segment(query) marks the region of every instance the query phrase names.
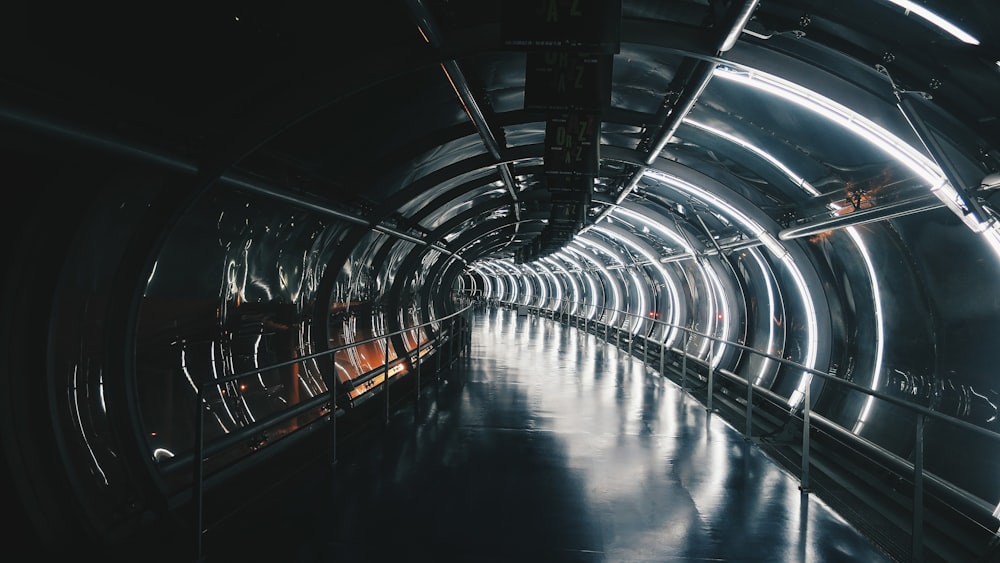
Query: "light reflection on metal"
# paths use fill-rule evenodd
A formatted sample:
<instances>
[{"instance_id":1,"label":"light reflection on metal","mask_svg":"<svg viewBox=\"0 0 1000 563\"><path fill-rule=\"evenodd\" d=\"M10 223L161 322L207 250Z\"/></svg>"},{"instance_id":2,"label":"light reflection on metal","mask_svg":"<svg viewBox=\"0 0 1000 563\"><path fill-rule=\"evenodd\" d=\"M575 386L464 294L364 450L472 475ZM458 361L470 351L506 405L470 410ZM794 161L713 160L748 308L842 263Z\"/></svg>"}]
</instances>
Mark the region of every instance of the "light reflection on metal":
<instances>
[{"instance_id":1,"label":"light reflection on metal","mask_svg":"<svg viewBox=\"0 0 1000 563\"><path fill-rule=\"evenodd\" d=\"M758 236L758 238L765 247L778 259L783 259L788 256L788 251L784 247L770 232L762 231Z\"/></svg>"},{"instance_id":2,"label":"light reflection on metal","mask_svg":"<svg viewBox=\"0 0 1000 563\"><path fill-rule=\"evenodd\" d=\"M744 3L727 33L723 39L718 49L717 55L720 55L732 49L759 4L759 0L749 0Z\"/></svg>"},{"instance_id":3,"label":"light reflection on metal","mask_svg":"<svg viewBox=\"0 0 1000 563\"><path fill-rule=\"evenodd\" d=\"M775 322L778 312L776 297L776 292L780 293L780 288L774 284L774 275L768 263L763 258L760 252L755 248L748 248L746 253L753 258L761 273L761 278L766 288L767 298L768 337L765 349L770 355L776 353L775 338ZM756 379L754 383L758 385L762 384L774 360L764 356Z\"/></svg>"},{"instance_id":4,"label":"light reflection on metal","mask_svg":"<svg viewBox=\"0 0 1000 563\"><path fill-rule=\"evenodd\" d=\"M518 266L508 259L495 260L495 264L504 269L503 275L511 282L511 294L510 301L519 304L527 304L527 302L523 303L520 300L522 294L519 281L522 274ZM530 297L530 288L525 289Z\"/></svg>"},{"instance_id":5,"label":"light reflection on metal","mask_svg":"<svg viewBox=\"0 0 1000 563\"><path fill-rule=\"evenodd\" d=\"M673 241L681 247L688 256L695 257L694 251L685 238L674 232L658 221L640 212L632 210L626 207L619 207L614 210L615 215L622 217L626 220L636 221L641 225L656 231L660 235ZM665 263L664 259L656 260L651 252L637 248L638 252L642 253L645 258L651 262L657 262L656 268L668 290L668 295L671 301L668 313L669 317L665 320L671 325L679 325L681 308L680 299L681 293L674 282L672 277L659 264ZM679 329L671 327L668 331L667 346L671 345L679 334ZM704 276L702 265L698 264L699 272Z\"/></svg>"},{"instance_id":6,"label":"light reflection on metal","mask_svg":"<svg viewBox=\"0 0 1000 563\"><path fill-rule=\"evenodd\" d=\"M476 262L478 263L470 264L470 268L477 272L483 280L484 285L482 295L484 299L488 300L493 297L492 280L492 275L484 271L484 265L480 262Z\"/></svg>"},{"instance_id":7,"label":"light reflection on metal","mask_svg":"<svg viewBox=\"0 0 1000 563\"><path fill-rule=\"evenodd\" d=\"M784 229L778 233L778 238L783 241L817 234L837 229L900 217L940 208L945 205L938 200L927 197L882 204L877 206L797 226Z\"/></svg>"},{"instance_id":8,"label":"light reflection on metal","mask_svg":"<svg viewBox=\"0 0 1000 563\"><path fill-rule=\"evenodd\" d=\"M591 319L595 318L599 305L602 309L607 309L606 296L603 292L598 292L597 285L591 272L587 271L579 260L580 257L585 261L595 264L596 269L603 274L609 281L612 291L614 302L620 305L620 297L617 291L617 287L606 267L598 260L593 256L576 248L569 246L565 246L560 252L567 256L572 256L580 269L582 275L587 279L590 289L591 301L589 310L586 314L584 318ZM612 320L604 319L605 324L614 324L618 316L618 307L613 308L613 316ZM602 304L598 305L597 299L599 294L602 296Z\"/></svg>"},{"instance_id":9,"label":"light reflection on metal","mask_svg":"<svg viewBox=\"0 0 1000 563\"><path fill-rule=\"evenodd\" d=\"M914 14L941 30L966 44L973 45L980 45L979 40L947 19L932 11L926 7L911 0L883 0L900 7L904 9L904 15Z\"/></svg>"},{"instance_id":10,"label":"light reflection on metal","mask_svg":"<svg viewBox=\"0 0 1000 563\"><path fill-rule=\"evenodd\" d=\"M793 259L789 254L785 254L781 259L786 266L795 284L801 298L806 324L806 343L804 357L797 362L809 368L815 369L815 365L818 346L818 337L817 330L818 322L813 297L800 271L797 267ZM797 409L804 396L805 388L813 379L809 372L803 372L797 389L789 396L788 404L791 409Z\"/></svg>"},{"instance_id":11,"label":"light reflection on metal","mask_svg":"<svg viewBox=\"0 0 1000 563\"><path fill-rule=\"evenodd\" d=\"M849 227L847 232L859 251L865 265L872 295L874 309L873 314L876 325L875 360L872 373L871 389L877 391L881 380L885 351L884 324L882 298L876 270L869 251L865 245L860 234L854 227ZM874 404L875 398L869 394L853 428L855 434L860 433Z\"/></svg>"},{"instance_id":12,"label":"light reflection on metal","mask_svg":"<svg viewBox=\"0 0 1000 563\"><path fill-rule=\"evenodd\" d=\"M441 63L441 68L457 96L463 108L476 128L484 145L492 157L498 162L497 170L512 199L511 207L516 218L511 241L518 235L520 221L520 208L516 186L509 164L503 161L501 153L501 145L491 128L473 90L469 85L457 61L447 60ZM445 39L435 23L431 13L422 0L408 0L406 3L421 33L430 45L438 49L445 47Z\"/></svg>"},{"instance_id":13,"label":"light reflection on metal","mask_svg":"<svg viewBox=\"0 0 1000 563\"><path fill-rule=\"evenodd\" d=\"M539 290L537 299L534 305L532 303L533 288L535 284L528 284L529 290L525 300L525 305L534 306L540 308L544 307L545 300L547 299L547 293L546 282L532 266L528 264L523 264L518 267L519 269L527 274L537 282Z\"/></svg>"},{"instance_id":14,"label":"light reflection on metal","mask_svg":"<svg viewBox=\"0 0 1000 563\"><path fill-rule=\"evenodd\" d=\"M731 205L726 201L706 190L668 173L653 168L646 171L645 176L675 189L688 196L696 198L711 208L717 209L721 214L738 223L747 231L755 237L766 231L761 225Z\"/></svg>"},{"instance_id":15,"label":"light reflection on metal","mask_svg":"<svg viewBox=\"0 0 1000 563\"><path fill-rule=\"evenodd\" d=\"M546 262L561 272L570 285L571 301L578 302L580 298L579 288L575 277L568 272L561 262L557 261L553 256L547 256L540 259L544 262ZM556 298L555 308L559 307L564 298L564 292L561 282L558 286L560 290L559 296Z\"/></svg>"},{"instance_id":16,"label":"light reflection on metal","mask_svg":"<svg viewBox=\"0 0 1000 563\"><path fill-rule=\"evenodd\" d=\"M628 268L627 271L633 283L632 286L636 289L638 304L637 310L632 318L634 325L631 331L632 335L638 335L640 331L650 320L643 312L648 310L646 294L647 284L642 283L639 279L635 268Z\"/></svg>"},{"instance_id":17,"label":"light reflection on metal","mask_svg":"<svg viewBox=\"0 0 1000 563\"><path fill-rule=\"evenodd\" d=\"M490 297L500 301L504 300L505 293L503 285L503 281L499 279L492 266L487 262L479 262L478 264L483 272L484 276L489 276L491 291Z\"/></svg>"},{"instance_id":18,"label":"light reflection on metal","mask_svg":"<svg viewBox=\"0 0 1000 563\"><path fill-rule=\"evenodd\" d=\"M932 193L954 212L972 231L980 233L997 227L981 221L966 209L963 199L938 165L925 155L866 117L832 100L799 85L755 69L738 69L728 65L718 65L715 70L715 76L750 87L793 103L818 115L842 127L886 153L924 180Z\"/></svg>"},{"instance_id":19,"label":"light reflection on metal","mask_svg":"<svg viewBox=\"0 0 1000 563\"><path fill-rule=\"evenodd\" d=\"M508 290L509 285L506 282L510 280L505 275L505 271L492 261L482 263L482 266L490 268L493 272L494 279L497 285L498 289L497 299L501 301L508 301L513 302L514 300L510 295L514 293L513 289Z\"/></svg>"},{"instance_id":20,"label":"light reflection on metal","mask_svg":"<svg viewBox=\"0 0 1000 563\"><path fill-rule=\"evenodd\" d=\"M668 312L669 316L666 320L672 325L676 325L679 318L679 292L673 280L652 253L650 249L637 244L628 237L622 237L604 226L595 226L593 230L602 234L613 240L617 240L624 243L630 248L641 255L657 272L667 290L670 301ZM644 224L650 220L639 214L623 208L616 208L615 213L625 215ZM671 343L676 336L678 329L670 327L668 334L667 345ZM644 313L647 309L646 303L641 303L639 309L640 313Z\"/></svg>"},{"instance_id":21,"label":"light reflection on metal","mask_svg":"<svg viewBox=\"0 0 1000 563\"><path fill-rule=\"evenodd\" d=\"M98 474L103 485L109 485L107 474L94 450L94 446L91 442L90 434L81 417L81 406L88 402L85 398L87 393L81 393L80 370L80 364L74 364L72 368L71 387L70 392L72 396L70 408L75 428L80 432L80 437L85 447L91 465ZM98 382L97 387L99 406L101 413L106 415L107 411L104 393L104 385L103 376L98 376Z\"/></svg>"},{"instance_id":22,"label":"light reflection on metal","mask_svg":"<svg viewBox=\"0 0 1000 563\"><path fill-rule=\"evenodd\" d=\"M596 312L597 304L597 292L596 285L591 275L585 269L582 264L576 257L569 253L560 250L549 256L569 263L573 265L582 278L586 281L590 290L589 295L582 296L578 295L569 306L569 314L573 315L578 314L578 310L584 302L584 297L589 297L591 309L591 313L586 318L593 318ZM573 287L576 288L576 283Z\"/></svg>"},{"instance_id":23,"label":"light reflection on metal","mask_svg":"<svg viewBox=\"0 0 1000 563\"><path fill-rule=\"evenodd\" d=\"M563 288L558 276L555 275L544 262L543 259L535 263L536 267L543 271L547 279L551 280L554 291L554 295L551 302L552 306L546 306L544 302L540 305L550 310L555 310L562 301L563 297Z\"/></svg>"},{"instance_id":24,"label":"light reflection on metal","mask_svg":"<svg viewBox=\"0 0 1000 563\"><path fill-rule=\"evenodd\" d=\"M730 325L730 319L733 315L729 308L723 306L727 304L725 297L725 291L715 269L707 264L703 269L711 283L710 302L708 309L712 312L712 320L710 326L713 334L724 339L729 335ZM711 360L711 366L716 367L720 365L726 346L717 342L714 348L715 356Z\"/></svg>"},{"instance_id":25,"label":"light reflection on metal","mask_svg":"<svg viewBox=\"0 0 1000 563\"><path fill-rule=\"evenodd\" d=\"M772 240L773 252L781 252L777 256L788 269L801 298L805 312L806 346L803 360L798 362L814 370L818 344L818 330L816 312L812 295L800 271L791 256L764 227L710 192L674 176L658 170L650 169L646 171L646 176L663 183L699 200L712 208L718 209L726 216L738 223L747 231L767 245ZM808 372L803 372L798 389L789 400L789 405L794 408L801 400L801 391L809 377Z\"/></svg>"},{"instance_id":26,"label":"light reflection on metal","mask_svg":"<svg viewBox=\"0 0 1000 563\"><path fill-rule=\"evenodd\" d=\"M798 187L813 196L817 196L822 195L820 191L804 178L796 174L786 165L776 157L759 147L738 137L697 121L691 118L685 118L684 123L736 144L761 158L776 168L786 176Z\"/></svg>"},{"instance_id":27,"label":"light reflection on metal","mask_svg":"<svg viewBox=\"0 0 1000 563\"><path fill-rule=\"evenodd\" d=\"M612 320L610 324L617 326L618 318L622 309L622 297L615 279L609 270L602 261L581 249L578 247L589 247L599 251L607 255L620 267L625 267L619 256L614 252L605 246L587 237L577 237L566 248L571 251L575 252L580 256L594 263L601 272L605 275L608 280L612 290L613 300L612 307L614 311ZM573 248L574 245L579 248Z\"/></svg>"}]
</instances>

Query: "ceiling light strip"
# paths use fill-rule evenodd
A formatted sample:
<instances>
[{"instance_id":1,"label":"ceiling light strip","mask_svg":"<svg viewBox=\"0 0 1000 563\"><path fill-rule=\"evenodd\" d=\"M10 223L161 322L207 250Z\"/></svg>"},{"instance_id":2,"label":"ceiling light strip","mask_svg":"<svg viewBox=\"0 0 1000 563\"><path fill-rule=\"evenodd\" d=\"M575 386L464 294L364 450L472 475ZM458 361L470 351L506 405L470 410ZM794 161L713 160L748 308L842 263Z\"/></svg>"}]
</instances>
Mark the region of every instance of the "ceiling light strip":
<instances>
[{"instance_id":1,"label":"ceiling light strip","mask_svg":"<svg viewBox=\"0 0 1000 563\"><path fill-rule=\"evenodd\" d=\"M884 0L889 3L893 4L904 9L904 15L908 16L912 13L964 43L972 45L980 45L979 40L950 21L925 7L917 3L910 0Z\"/></svg>"},{"instance_id":2,"label":"ceiling light strip","mask_svg":"<svg viewBox=\"0 0 1000 563\"><path fill-rule=\"evenodd\" d=\"M991 228L991 224L981 222L964 208L961 198L938 165L925 155L864 116L834 101L793 83L755 69L737 69L728 65L716 66L716 76L771 94L811 111L843 127L877 147L919 176L931 187L931 191L975 232L983 232Z\"/></svg>"}]
</instances>

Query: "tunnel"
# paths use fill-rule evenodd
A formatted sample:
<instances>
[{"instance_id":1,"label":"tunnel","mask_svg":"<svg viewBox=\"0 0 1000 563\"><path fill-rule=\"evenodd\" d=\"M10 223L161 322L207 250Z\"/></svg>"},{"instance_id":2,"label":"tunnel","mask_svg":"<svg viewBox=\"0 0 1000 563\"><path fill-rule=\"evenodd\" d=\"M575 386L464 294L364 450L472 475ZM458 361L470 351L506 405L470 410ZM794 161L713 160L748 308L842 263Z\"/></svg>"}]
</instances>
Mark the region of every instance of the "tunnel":
<instances>
[{"instance_id":1,"label":"tunnel","mask_svg":"<svg viewBox=\"0 0 1000 563\"><path fill-rule=\"evenodd\" d=\"M473 328L502 317L518 328L496 347L513 347L528 325L586 336L590 352L616 350L657 385L672 384L798 479L801 492L827 501L893 560L988 561L999 557L1000 507L997 352L1000 335L1000 6L988 0L415 0L313 4L258 1L243 3L93 5L33 3L5 8L0 77L0 145L7 231L2 324L3 496L11 540L52 555L102 554L124 545L179 551L197 560L203 545L186 530L211 530L218 508L286 468L319 457L323 464L343 463L350 440L369 439L403 403L461 375L482 333ZM873 534L865 514L893 531Z\"/></svg>"}]
</instances>

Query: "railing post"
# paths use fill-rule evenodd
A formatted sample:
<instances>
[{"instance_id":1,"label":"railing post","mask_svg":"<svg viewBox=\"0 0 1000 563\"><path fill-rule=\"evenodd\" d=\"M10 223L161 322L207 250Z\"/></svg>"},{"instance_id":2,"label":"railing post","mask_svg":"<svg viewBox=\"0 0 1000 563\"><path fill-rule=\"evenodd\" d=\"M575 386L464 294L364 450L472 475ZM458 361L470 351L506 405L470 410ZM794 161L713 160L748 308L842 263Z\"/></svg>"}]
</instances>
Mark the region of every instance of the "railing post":
<instances>
[{"instance_id":1,"label":"railing post","mask_svg":"<svg viewBox=\"0 0 1000 563\"><path fill-rule=\"evenodd\" d=\"M746 425L745 440L751 440L752 436L752 413L753 391L753 383L750 378L749 373L746 378L747 392L746 401Z\"/></svg>"},{"instance_id":2,"label":"railing post","mask_svg":"<svg viewBox=\"0 0 1000 563\"><path fill-rule=\"evenodd\" d=\"M707 410L712 411L713 407L714 370L713 361L715 340L711 339L709 340L708 361L708 378L707 385L708 389L707 400Z\"/></svg>"},{"instance_id":3,"label":"railing post","mask_svg":"<svg viewBox=\"0 0 1000 563\"><path fill-rule=\"evenodd\" d=\"M802 460L802 472L800 488L803 492L809 492L810 485L809 481L810 457L809 447L810 429L811 426L810 419L811 408L810 403L810 394L812 378L811 372L807 377L804 394L803 421Z\"/></svg>"},{"instance_id":4,"label":"railing post","mask_svg":"<svg viewBox=\"0 0 1000 563\"><path fill-rule=\"evenodd\" d=\"M681 341L681 386L682 392L686 392L687 370L687 353L686 351L688 339L688 332L684 329Z\"/></svg>"},{"instance_id":5,"label":"railing post","mask_svg":"<svg viewBox=\"0 0 1000 563\"><path fill-rule=\"evenodd\" d=\"M384 379L383 383L385 399L385 423L389 424L390 414L389 382L390 373L389 375L389 357L388 353L389 347L389 337L384 338L384 368L383 373Z\"/></svg>"},{"instance_id":6,"label":"railing post","mask_svg":"<svg viewBox=\"0 0 1000 563\"><path fill-rule=\"evenodd\" d=\"M643 367L645 372L648 367L649 338L645 336L643 338Z\"/></svg>"},{"instance_id":7,"label":"railing post","mask_svg":"<svg viewBox=\"0 0 1000 563\"><path fill-rule=\"evenodd\" d=\"M661 377L665 377L664 364L665 366L666 344L666 336L664 340L659 343L660 353L659 373Z\"/></svg>"},{"instance_id":8,"label":"railing post","mask_svg":"<svg viewBox=\"0 0 1000 563\"><path fill-rule=\"evenodd\" d=\"M922 562L924 558L923 539L923 495L924 427L925 415L917 413L914 451L913 506L911 561Z\"/></svg>"},{"instance_id":9,"label":"railing post","mask_svg":"<svg viewBox=\"0 0 1000 563\"><path fill-rule=\"evenodd\" d=\"M330 460L331 466L337 465L337 427L336 404L338 378L336 359L337 351L333 351L332 357L331 382L329 392L330 399L331 433L330 441L331 451L331 456Z\"/></svg>"},{"instance_id":10,"label":"railing post","mask_svg":"<svg viewBox=\"0 0 1000 563\"><path fill-rule=\"evenodd\" d=\"M440 380L440 374L442 363L441 358L443 354L443 349L441 345L441 340L443 332L443 325L441 330L438 334L438 340L435 346L436 365L435 376L435 380L436 382Z\"/></svg>"},{"instance_id":11,"label":"railing post","mask_svg":"<svg viewBox=\"0 0 1000 563\"><path fill-rule=\"evenodd\" d=\"M197 395L197 412L195 424L196 428L193 476L193 487L192 492L195 517L195 561L201 561L203 554L203 486L204 464L204 415L205 407L204 402L205 384L199 380Z\"/></svg>"},{"instance_id":12,"label":"railing post","mask_svg":"<svg viewBox=\"0 0 1000 563\"><path fill-rule=\"evenodd\" d=\"M448 332L448 368L451 369L454 361L454 339L455 333L454 329L455 327L454 318L450 322L451 325Z\"/></svg>"},{"instance_id":13,"label":"railing post","mask_svg":"<svg viewBox=\"0 0 1000 563\"><path fill-rule=\"evenodd\" d=\"M420 337L418 332L417 337L417 341L415 367L416 386L415 409L415 418L419 415L420 406L421 384L421 351L422 345L420 341Z\"/></svg>"}]
</instances>

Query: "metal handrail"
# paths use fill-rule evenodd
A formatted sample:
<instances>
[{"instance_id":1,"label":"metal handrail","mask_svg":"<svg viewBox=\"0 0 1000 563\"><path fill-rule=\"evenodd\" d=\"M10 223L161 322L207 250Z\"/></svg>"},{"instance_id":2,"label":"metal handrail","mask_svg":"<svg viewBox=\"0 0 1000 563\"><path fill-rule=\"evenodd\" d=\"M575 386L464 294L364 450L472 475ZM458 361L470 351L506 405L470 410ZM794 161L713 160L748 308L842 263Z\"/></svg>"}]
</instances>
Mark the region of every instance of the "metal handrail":
<instances>
[{"instance_id":1,"label":"metal handrail","mask_svg":"<svg viewBox=\"0 0 1000 563\"><path fill-rule=\"evenodd\" d=\"M803 422L800 487L803 492L809 492L809 437L812 426L822 426L861 449L876 453L898 470L900 475L907 471L913 472L913 511L911 556L916 560L922 560L923 540L923 485L925 479L936 488L978 514L978 522L987 520L1000 524L993 505L953 483L924 470L923 465L923 435L925 418L929 417L988 438L1000 442L1000 434L929 408L838 378L833 375L782 357L684 326L624 310L598 306L601 316L609 312L625 315L625 319L614 326L617 347L621 347L621 333L626 331L630 356L635 337L642 338L646 343L642 354L644 362L648 361L648 343L657 341L648 336L656 325L683 331L681 348L665 347L667 336L660 343L660 375L664 374L665 350L681 355L682 390L686 384L688 358L706 365L708 372L706 408L711 411L713 396L713 376L716 371L730 379L746 385L747 439L751 435L753 392L785 399L743 377L724 369L716 369L712 362L715 344L736 348L777 362L808 374L801 410ZM810 396L812 376L818 376L826 380L914 412L916 419L914 461L910 462L872 442L864 439L833 421L811 411ZM588 306L592 304L564 299L554 308L527 305L528 311L551 313L551 318L565 319L568 325L571 318L588 323L593 320L595 326L604 325L604 338L608 341L608 323L569 313L569 305ZM706 361L697 356L689 354L686 349L688 339L695 336L709 339L710 345ZM630 317L637 321L653 323L645 334L633 333ZM508 303L515 306L526 306L518 303ZM999 530L989 530L996 535Z\"/></svg>"},{"instance_id":2,"label":"metal handrail","mask_svg":"<svg viewBox=\"0 0 1000 563\"><path fill-rule=\"evenodd\" d=\"M450 321L450 330L446 338L439 338L435 344L448 342L449 361L464 350L468 352L471 335L467 322L460 328L464 331L460 349L454 349L456 323L459 318L468 316L474 305L467 303L464 308L440 318L400 330L370 338L336 346L329 349L231 375L201 382L197 386L197 412L195 424L195 448L190 455L181 456L163 469L167 472L186 465L188 461L193 461L192 493L195 513L196 557L199 561L202 555L203 525L204 463L207 453L215 453L237 444L253 434L278 425L328 402L331 420L331 461L336 463L336 422L337 418L336 397L337 389L336 354L341 351L371 343L384 342L384 364L381 368L385 377L383 383L386 400L386 418L389 413L389 366L403 361L410 353L416 352L417 394L420 390L420 356L426 345L418 341L416 349L390 362L388 352L390 338L433 325L441 325ZM204 441L205 393L207 388L257 375L263 372L306 362L328 356L334 364L330 380L327 384L327 392L289 408L275 416L241 428L214 442L207 448ZM438 371L442 349L438 349Z\"/></svg>"}]
</instances>

